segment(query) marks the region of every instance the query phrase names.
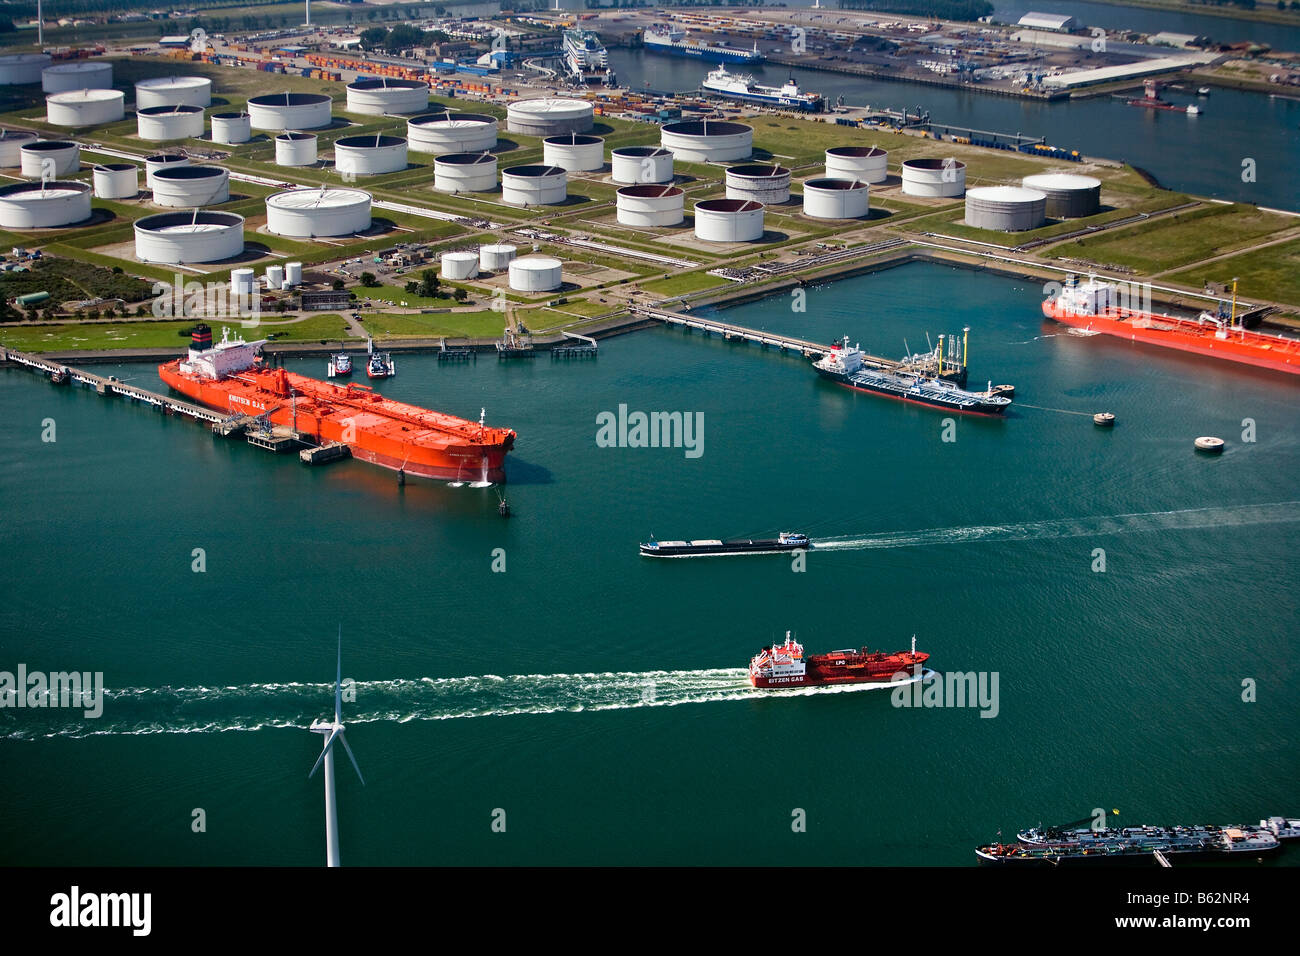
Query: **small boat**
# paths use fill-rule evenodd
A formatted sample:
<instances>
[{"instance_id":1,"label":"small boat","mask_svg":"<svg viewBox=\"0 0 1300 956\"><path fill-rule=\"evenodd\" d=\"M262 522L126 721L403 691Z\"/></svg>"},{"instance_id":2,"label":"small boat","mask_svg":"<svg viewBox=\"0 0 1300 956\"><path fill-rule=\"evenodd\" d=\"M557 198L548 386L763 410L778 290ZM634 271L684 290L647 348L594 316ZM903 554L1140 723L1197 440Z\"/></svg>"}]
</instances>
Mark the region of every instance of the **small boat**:
<instances>
[{"instance_id":1,"label":"small boat","mask_svg":"<svg viewBox=\"0 0 1300 956\"><path fill-rule=\"evenodd\" d=\"M1210 88L1207 86L1201 86L1197 91L1198 95L1204 97L1208 97L1211 92Z\"/></svg>"},{"instance_id":2,"label":"small boat","mask_svg":"<svg viewBox=\"0 0 1300 956\"><path fill-rule=\"evenodd\" d=\"M395 375L395 363L388 352L375 352L373 346L373 340L368 339L367 345L368 357L366 369L367 376L372 379L382 379Z\"/></svg>"},{"instance_id":3,"label":"small boat","mask_svg":"<svg viewBox=\"0 0 1300 956\"><path fill-rule=\"evenodd\" d=\"M71 370L65 366L61 366L50 373L51 382L56 385L60 385L67 384L71 379Z\"/></svg>"},{"instance_id":4,"label":"small boat","mask_svg":"<svg viewBox=\"0 0 1300 956\"><path fill-rule=\"evenodd\" d=\"M338 353L331 356L327 369L327 376L329 378L350 376L353 370L351 357L346 353Z\"/></svg>"}]
</instances>

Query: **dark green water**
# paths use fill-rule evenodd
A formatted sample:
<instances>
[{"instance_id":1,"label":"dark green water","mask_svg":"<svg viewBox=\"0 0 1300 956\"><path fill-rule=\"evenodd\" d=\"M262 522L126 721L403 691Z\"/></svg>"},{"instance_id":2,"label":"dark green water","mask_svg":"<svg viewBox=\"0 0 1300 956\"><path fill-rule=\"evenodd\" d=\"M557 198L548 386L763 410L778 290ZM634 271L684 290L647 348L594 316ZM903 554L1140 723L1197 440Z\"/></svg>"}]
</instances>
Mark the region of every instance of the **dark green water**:
<instances>
[{"instance_id":1,"label":"dark green water","mask_svg":"<svg viewBox=\"0 0 1300 956\"><path fill-rule=\"evenodd\" d=\"M1083 818L1095 807L1120 808L1123 823L1243 822L1297 809L1295 536L1300 527L1298 382L1104 339L1067 336L1038 318L1039 289L990 275L919 264L810 290L804 314L782 298L732 310L736 320L825 340L844 332L886 355L924 344L924 334L972 326L972 379L1015 382L1019 408L1005 421L960 418L954 443L941 442L943 414L837 389L791 357L662 328L608 340L597 362L451 366L405 356L385 393L517 429L520 439L508 466L512 520L497 518L495 492L396 482L389 472L351 461L314 470L82 389L57 390L25 370L0 371L0 490L6 506L0 562L0 670L102 670L111 693L98 721L67 711L0 709L0 861L21 864L320 864L323 854L321 778L306 779L321 744L305 725L329 712L336 626L344 630L344 675L358 683L344 716L368 786L339 765L342 859L349 864L707 863L972 864L974 845L1025 825ZM936 670L998 672L1000 710L894 708L887 690L769 698L747 691L741 671L756 648L789 628L814 652L858 644L903 650L914 632ZM794 573L787 558L651 562L635 550L649 535L705 537L784 529L847 538ZM618 407L705 413L705 451L596 447L596 414ZM1209 433L1229 440L1222 458L1195 455L1191 440ZM1023 406L1118 414L1117 428L1103 433L1084 416ZM156 384L150 366L128 366L119 376ZM191 810L207 811L207 833L191 833ZM1258 442L1241 442L1242 418L1255 419ZM206 549L206 573L191 571L192 548ZM791 832L793 809L807 811L807 833ZM56 420L57 442L40 442L44 418ZM1243 679L1257 681L1258 702L1241 701ZM491 832L493 809L506 810L507 832ZM506 573L491 572L494 548L506 549ZM1094 548L1106 549L1106 573L1092 572ZM294 366L319 376L323 358Z\"/></svg>"}]
</instances>

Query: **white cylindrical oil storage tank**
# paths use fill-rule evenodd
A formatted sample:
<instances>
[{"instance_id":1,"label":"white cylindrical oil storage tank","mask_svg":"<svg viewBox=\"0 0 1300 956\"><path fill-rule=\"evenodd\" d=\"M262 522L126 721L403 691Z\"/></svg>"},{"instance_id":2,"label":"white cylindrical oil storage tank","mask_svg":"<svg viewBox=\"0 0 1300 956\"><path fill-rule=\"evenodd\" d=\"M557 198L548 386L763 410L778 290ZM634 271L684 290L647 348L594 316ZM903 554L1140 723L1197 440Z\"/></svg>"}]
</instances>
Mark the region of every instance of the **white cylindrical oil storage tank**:
<instances>
[{"instance_id":1,"label":"white cylindrical oil storage tank","mask_svg":"<svg viewBox=\"0 0 1300 956\"><path fill-rule=\"evenodd\" d=\"M474 278L478 272L479 261L476 253L461 251L441 253L440 261L442 278L449 280L464 280Z\"/></svg>"},{"instance_id":2,"label":"white cylindrical oil storage tank","mask_svg":"<svg viewBox=\"0 0 1300 956\"><path fill-rule=\"evenodd\" d=\"M497 158L489 152L472 153L453 153L437 157L434 162L434 188L439 191L451 193L474 192L487 192L495 189L497 182Z\"/></svg>"},{"instance_id":3,"label":"white cylindrical oil storage tank","mask_svg":"<svg viewBox=\"0 0 1300 956\"><path fill-rule=\"evenodd\" d=\"M88 89L51 94L46 97L47 109L47 122L53 125L68 127L90 127L118 121L124 118L124 95L120 90L104 89Z\"/></svg>"},{"instance_id":4,"label":"white cylindrical oil storage tank","mask_svg":"<svg viewBox=\"0 0 1300 956\"><path fill-rule=\"evenodd\" d=\"M173 76L148 79L135 83L135 106L136 110L159 106L191 105L205 108L211 105L212 81L206 77L196 76Z\"/></svg>"},{"instance_id":5,"label":"white cylindrical oil storage tank","mask_svg":"<svg viewBox=\"0 0 1300 956\"><path fill-rule=\"evenodd\" d=\"M960 197L965 191L966 163L950 158L922 158L903 161L901 170L902 192L907 195L927 197Z\"/></svg>"},{"instance_id":6,"label":"white cylindrical oil storage tank","mask_svg":"<svg viewBox=\"0 0 1300 956\"><path fill-rule=\"evenodd\" d=\"M317 135L301 132L282 132L275 137L275 145L276 165L290 167L310 166L317 162Z\"/></svg>"},{"instance_id":7,"label":"white cylindrical oil storage tank","mask_svg":"<svg viewBox=\"0 0 1300 956\"><path fill-rule=\"evenodd\" d=\"M304 238L326 237L350 235L366 231L371 227L371 195L361 190L346 188L310 188L292 190L274 194L266 199L267 220L266 229L273 234Z\"/></svg>"},{"instance_id":8,"label":"white cylindrical oil storage tank","mask_svg":"<svg viewBox=\"0 0 1300 956\"><path fill-rule=\"evenodd\" d=\"M408 143L404 138L390 135L377 134L373 135L342 137L335 142L334 151L335 170L341 174L356 175L379 175L407 169Z\"/></svg>"},{"instance_id":9,"label":"white cylindrical oil storage tank","mask_svg":"<svg viewBox=\"0 0 1300 956\"><path fill-rule=\"evenodd\" d=\"M21 53L0 56L0 85L18 85L39 83L42 79L42 71L51 64L51 55L44 53Z\"/></svg>"},{"instance_id":10,"label":"white cylindrical oil storage tank","mask_svg":"<svg viewBox=\"0 0 1300 956\"><path fill-rule=\"evenodd\" d=\"M791 174L789 169L778 165L762 164L744 164L728 168L725 173L726 197L730 199L750 199L769 205L788 202L790 197L790 184Z\"/></svg>"},{"instance_id":11,"label":"white cylindrical oil storage tank","mask_svg":"<svg viewBox=\"0 0 1300 956\"><path fill-rule=\"evenodd\" d=\"M810 217L820 219L854 219L866 216L869 211L869 186L865 181L842 178L813 178L805 181L803 185L803 212Z\"/></svg>"},{"instance_id":12,"label":"white cylindrical oil storage tank","mask_svg":"<svg viewBox=\"0 0 1300 956\"><path fill-rule=\"evenodd\" d=\"M741 199L712 199L699 201L694 205L695 221L694 230L697 238L718 242L738 242L759 240L764 233L764 207L761 202Z\"/></svg>"},{"instance_id":13,"label":"white cylindrical oil storage tank","mask_svg":"<svg viewBox=\"0 0 1300 956\"><path fill-rule=\"evenodd\" d=\"M679 187L669 184L639 184L621 187L616 194L617 223L625 225L649 227L664 227L680 224L684 219L684 191Z\"/></svg>"},{"instance_id":14,"label":"white cylindrical oil storage tank","mask_svg":"<svg viewBox=\"0 0 1300 956\"><path fill-rule=\"evenodd\" d=\"M257 286L255 270L251 268L239 268L231 271L230 276L231 291L238 295L249 295L256 291Z\"/></svg>"},{"instance_id":15,"label":"white cylindrical oil storage tank","mask_svg":"<svg viewBox=\"0 0 1300 956\"><path fill-rule=\"evenodd\" d=\"M199 166L186 164L162 169L154 172L152 189L154 202L167 207L191 208L223 203L229 201L229 172L220 166Z\"/></svg>"},{"instance_id":16,"label":"white cylindrical oil storage tank","mask_svg":"<svg viewBox=\"0 0 1300 956\"><path fill-rule=\"evenodd\" d=\"M231 258L242 253L244 248L244 218L234 213L205 210L159 213L141 218L134 223L136 258L143 262L169 264L205 263Z\"/></svg>"},{"instance_id":17,"label":"white cylindrical oil storage tank","mask_svg":"<svg viewBox=\"0 0 1300 956\"><path fill-rule=\"evenodd\" d=\"M52 228L85 221L91 217L91 187L81 182L56 180L43 183L15 183L0 187L0 228L15 229Z\"/></svg>"},{"instance_id":18,"label":"white cylindrical oil storage tank","mask_svg":"<svg viewBox=\"0 0 1300 956\"><path fill-rule=\"evenodd\" d=\"M685 162L718 162L748 159L752 155L753 141L753 128L744 124L720 120L694 120L667 124L661 128L661 145L672 151L676 159Z\"/></svg>"},{"instance_id":19,"label":"white cylindrical oil storage tank","mask_svg":"<svg viewBox=\"0 0 1300 956\"><path fill-rule=\"evenodd\" d=\"M205 112L202 107L184 105L151 107L137 110L137 134L140 138L151 141L162 141L203 137Z\"/></svg>"},{"instance_id":20,"label":"white cylindrical oil storage tank","mask_svg":"<svg viewBox=\"0 0 1300 956\"><path fill-rule=\"evenodd\" d=\"M488 115L446 111L426 114L411 118L406 126L410 151L436 154L486 151L496 148L498 141L498 127L496 118Z\"/></svg>"},{"instance_id":21,"label":"white cylindrical oil storage tank","mask_svg":"<svg viewBox=\"0 0 1300 956\"><path fill-rule=\"evenodd\" d=\"M1046 197L1045 215L1054 219L1082 218L1100 212L1100 197L1101 181L1093 177L1066 173L1050 173L1025 176L1021 182L1024 187L1037 190L1044 193Z\"/></svg>"},{"instance_id":22,"label":"white cylindrical oil storage tank","mask_svg":"<svg viewBox=\"0 0 1300 956\"><path fill-rule=\"evenodd\" d=\"M670 183L674 178L673 165L673 153L664 147L648 146L614 148L611 152L611 168L613 182L624 184Z\"/></svg>"},{"instance_id":23,"label":"white cylindrical oil storage tank","mask_svg":"<svg viewBox=\"0 0 1300 956\"><path fill-rule=\"evenodd\" d=\"M303 264L300 262L290 262L285 264L285 277L284 284L287 288L301 285L303 280Z\"/></svg>"},{"instance_id":24,"label":"white cylindrical oil storage tank","mask_svg":"<svg viewBox=\"0 0 1300 956\"><path fill-rule=\"evenodd\" d=\"M154 177L157 171L166 168L175 168L189 165L190 161L188 156L177 153L161 153L145 157L146 179L146 188L152 190L154 186Z\"/></svg>"},{"instance_id":25,"label":"white cylindrical oil storage tank","mask_svg":"<svg viewBox=\"0 0 1300 956\"><path fill-rule=\"evenodd\" d=\"M326 94L304 93L277 93L255 96L248 99L247 106L252 129L272 131L314 129L326 127L332 123L332 98Z\"/></svg>"},{"instance_id":26,"label":"white cylindrical oil storage tank","mask_svg":"<svg viewBox=\"0 0 1300 956\"><path fill-rule=\"evenodd\" d=\"M267 267L265 276L267 288L271 290L278 290L284 287L285 266L279 265L272 265Z\"/></svg>"},{"instance_id":27,"label":"white cylindrical oil storage tank","mask_svg":"<svg viewBox=\"0 0 1300 956\"><path fill-rule=\"evenodd\" d=\"M17 168L21 166L21 147L36 142L39 138L36 133L25 130L2 129L0 133L0 168Z\"/></svg>"},{"instance_id":28,"label":"white cylindrical oil storage tank","mask_svg":"<svg viewBox=\"0 0 1300 956\"><path fill-rule=\"evenodd\" d=\"M211 138L214 143L229 144L241 144L247 142L251 139L251 120L247 111L215 113L210 117L211 133Z\"/></svg>"},{"instance_id":29,"label":"white cylindrical oil storage tank","mask_svg":"<svg viewBox=\"0 0 1300 956\"><path fill-rule=\"evenodd\" d=\"M544 292L558 290L562 284L562 261L556 258L544 256L529 256L512 260L508 267L508 282L511 290L529 292Z\"/></svg>"},{"instance_id":30,"label":"white cylindrical oil storage tank","mask_svg":"<svg viewBox=\"0 0 1300 956\"><path fill-rule=\"evenodd\" d=\"M872 146L843 146L828 148L825 152L825 178L857 180L869 183L882 183L887 179L888 152L880 147Z\"/></svg>"},{"instance_id":31,"label":"white cylindrical oil storage tank","mask_svg":"<svg viewBox=\"0 0 1300 956\"><path fill-rule=\"evenodd\" d=\"M430 88L427 82L386 77L381 78L358 80L347 86L346 91L347 110L351 112L372 115L421 113L428 108Z\"/></svg>"},{"instance_id":32,"label":"white cylindrical oil storage tank","mask_svg":"<svg viewBox=\"0 0 1300 956\"><path fill-rule=\"evenodd\" d=\"M502 198L505 202L521 205L546 205L563 203L567 197L567 172L560 167L547 165L523 165L508 168L502 172Z\"/></svg>"},{"instance_id":33,"label":"white cylindrical oil storage tank","mask_svg":"<svg viewBox=\"0 0 1300 956\"><path fill-rule=\"evenodd\" d=\"M586 133L592 130L594 123L594 105L588 101L560 98L543 98L528 100L520 100L510 104L507 110L507 131L542 137L548 137L568 133Z\"/></svg>"},{"instance_id":34,"label":"white cylindrical oil storage tank","mask_svg":"<svg viewBox=\"0 0 1300 956\"><path fill-rule=\"evenodd\" d=\"M80 170L80 148L77 143L65 141L47 140L36 140L20 147L20 166L22 176L32 178L47 178L51 175L58 177L74 174Z\"/></svg>"},{"instance_id":35,"label":"white cylindrical oil storage tank","mask_svg":"<svg viewBox=\"0 0 1300 956\"><path fill-rule=\"evenodd\" d=\"M92 177L95 198L114 200L135 198L139 193L138 166L132 163L120 162L93 166Z\"/></svg>"},{"instance_id":36,"label":"white cylindrical oil storage tank","mask_svg":"<svg viewBox=\"0 0 1300 956\"><path fill-rule=\"evenodd\" d=\"M966 193L964 224L977 228L1007 232L1023 231L1038 228L1045 222L1046 195L1039 190L1012 186L974 187Z\"/></svg>"},{"instance_id":37,"label":"white cylindrical oil storage tank","mask_svg":"<svg viewBox=\"0 0 1300 956\"><path fill-rule=\"evenodd\" d=\"M479 260L481 269L488 272L499 272L507 269L510 262L515 259L517 252L517 247L510 244L485 244L479 246Z\"/></svg>"},{"instance_id":38,"label":"white cylindrical oil storage tank","mask_svg":"<svg viewBox=\"0 0 1300 956\"><path fill-rule=\"evenodd\" d=\"M52 65L44 68L41 75L42 87L45 93L53 93L86 89L110 89L113 84L113 66L111 60L82 60Z\"/></svg>"},{"instance_id":39,"label":"white cylindrical oil storage tank","mask_svg":"<svg viewBox=\"0 0 1300 956\"><path fill-rule=\"evenodd\" d=\"M599 137L569 133L563 135L545 138L543 145L543 162L547 165L559 166L569 172L595 171L604 167L604 140Z\"/></svg>"}]
</instances>

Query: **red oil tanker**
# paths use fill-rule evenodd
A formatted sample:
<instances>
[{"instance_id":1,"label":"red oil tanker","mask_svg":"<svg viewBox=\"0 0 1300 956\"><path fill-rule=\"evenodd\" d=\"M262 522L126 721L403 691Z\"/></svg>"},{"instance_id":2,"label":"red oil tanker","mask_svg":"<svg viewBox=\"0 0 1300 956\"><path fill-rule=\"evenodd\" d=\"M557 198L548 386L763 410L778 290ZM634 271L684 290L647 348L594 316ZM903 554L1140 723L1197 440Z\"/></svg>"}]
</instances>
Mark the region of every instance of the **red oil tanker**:
<instances>
[{"instance_id":1,"label":"red oil tanker","mask_svg":"<svg viewBox=\"0 0 1300 956\"><path fill-rule=\"evenodd\" d=\"M193 330L188 356L159 366L159 376L169 387L204 405L225 412L266 417L273 424L287 426L320 442L342 442L349 446L354 457L410 475L441 479L504 481L504 459L516 440L516 432L395 401L357 384L336 385L260 364L260 341L249 343L223 335L223 341L213 346L210 327L201 324Z\"/></svg>"},{"instance_id":2,"label":"red oil tanker","mask_svg":"<svg viewBox=\"0 0 1300 956\"><path fill-rule=\"evenodd\" d=\"M914 637L911 652L885 653L851 649L804 657L802 646L787 632L784 644L763 649L752 659L749 669L749 680L754 687L768 689L858 683L890 683L898 673L921 674L920 668L929 659L929 653L916 653Z\"/></svg>"}]
</instances>

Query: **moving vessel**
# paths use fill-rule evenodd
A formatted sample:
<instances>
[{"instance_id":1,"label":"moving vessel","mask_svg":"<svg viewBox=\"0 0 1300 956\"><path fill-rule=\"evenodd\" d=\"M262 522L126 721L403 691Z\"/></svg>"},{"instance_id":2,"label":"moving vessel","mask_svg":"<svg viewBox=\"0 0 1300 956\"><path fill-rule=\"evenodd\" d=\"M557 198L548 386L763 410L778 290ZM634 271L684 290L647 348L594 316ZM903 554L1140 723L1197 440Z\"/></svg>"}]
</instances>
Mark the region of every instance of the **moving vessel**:
<instances>
[{"instance_id":1,"label":"moving vessel","mask_svg":"<svg viewBox=\"0 0 1300 956\"><path fill-rule=\"evenodd\" d=\"M802 93L793 77L780 87L771 87L758 84L748 75L731 74L724 66L719 66L708 74L701 87L707 92L732 99L817 113L824 108L821 94L814 92Z\"/></svg>"},{"instance_id":2,"label":"moving vessel","mask_svg":"<svg viewBox=\"0 0 1300 956\"><path fill-rule=\"evenodd\" d=\"M270 424L285 426L318 443L339 442L350 446L353 457L409 475L442 479L468 475L484 481L503 481L505 456L513 447L517 434L511 429L486 427L481 419L475 422L388 399L365 386L333 384L264 365L260 360L261 341L249 342L230 338L224 329L221 343L213 344L210 327L202 323L193 329L188 356L158 366L159 377L171 388L197 402L220 411L266 419Z\"/></svg>"},{"instance_id":3,"label":"moving vessel","mask_svg":"<svg viewBox=\"0 0 1300 956\"><path fill-rule=\"evenodd\" d=\"M1131 98L1126 101L1127 105L1174 112L1181 112L1191 115L1196 115L1201 112L1201 108L1194 104L1183 106L1170 103L1160 98L1159 93L1159 84L1155 81L1149 80L1144 83L1144 96L1140 98Z\"/></svg>"},{"instance_id":4,"label":"moving vessel","mask_svg":"<svg viewBox=\"0 0 1300 956\"><path fill-rule=\"evenodd\" d=\"M909 678L922 674L921 668L929 657L928 653L916 651L914 636L910 652L889 653L850 649L804 657L803 648L787 631L784 644L764 648L752 658L749 668L749 680L754 687L768 689L858 683L893 683L896 675L905 675Z\"/></svg>"},{"instance_id":5,"label":"moving vessel","mask_svg":"<svg viewBox=\"0 0 1300 956\"><path fill-rule=\"evenodd\" d=\"M640 544L640 555L645 556L671 558L780 553L811 548L812 544L808 536L800 533L781 532L777 539L738 539L725 541L717 539L682 541L652 541Z\"/></svg>"},{"instance_id":6,"label":"moving vessel","mask_svg":"<svg viewBox=\"0 0 1300 956\"><path fill-rule=\"evenodd\" d=\"M1300 375L1300 340L1248 330L1236 315L1236 291L1234 282L1232 309L1226 316L1218 312L1203 312L1195 319L1158 315L1148 310L1131 308L1124 304L1117 286L1090 275L1084 283L1072 274L1067 277L1063 290L1054 298L1043 302L1044 315L1069 326L1210 357Z\"/></svg>"},{"instance_id":7,"label":"moving vessel","mask_svg":"<svg viewBox=\"0 0 1300 956\"><path fill-rule=\"evenodd\" d=\"M566 70L578 81L585 84L603 83L609 86L615 85L616 80L612 69L609 64L606 48L594 32L583 30L566 30L563 35L563 57Z\"/></svg>"},{"instance_id":8,"label":"moving vessel","mask_svg":"<svg viewBox=\"0 0 1300 956\"><path fill-rule=\"evenodd\" d=\"M959 412L990 415L1003 413L1012 400L990 386L986 392L968 391L949 381L917 370L883 368L865 364L863 352L855 346L850 348L846 337L831 347L830 351L813 364L819 375L846 387L915 403Z\"/></svg>"},{"instance_id":9,"label":"moving vessel","mask_svg":"<svg viewBox=\"0 0 1300 956\"><path fill-rule=\"evenodd\" d=\"M756 42L752 50L747 50L687 39L684 31L677 26L665 28L651 29L644 34L644 47L648 51L721 63L755 63L763 61L766 57L757 50Z\"/></svg>"},{"instance_id":10,"label":"moving vessel","mask_svg":"<svg viewBox=\"0 0 1300 956\"><path fill-rule=\"evenodd\" d=\"M1277 852L1282 847L1279 838L1268 826L1149 826L1091 829L1032 828L1018 833L1015 844L997 843L977 848L976 853L980 863L1037 865L1044 866L1083 863L1154 865L1162 861L1253 859Z\"/></svg>"}]
</instances>

